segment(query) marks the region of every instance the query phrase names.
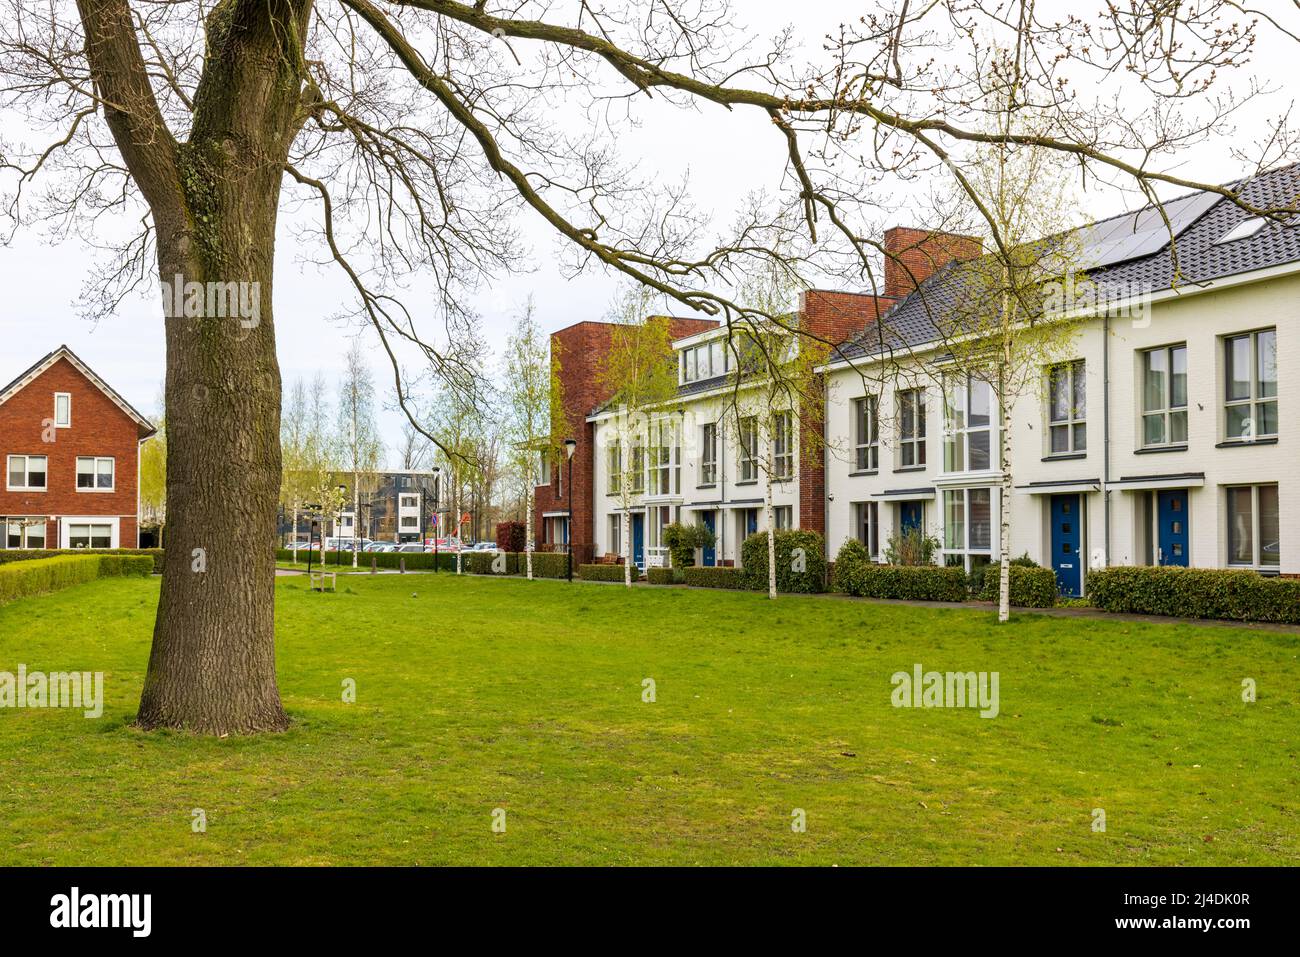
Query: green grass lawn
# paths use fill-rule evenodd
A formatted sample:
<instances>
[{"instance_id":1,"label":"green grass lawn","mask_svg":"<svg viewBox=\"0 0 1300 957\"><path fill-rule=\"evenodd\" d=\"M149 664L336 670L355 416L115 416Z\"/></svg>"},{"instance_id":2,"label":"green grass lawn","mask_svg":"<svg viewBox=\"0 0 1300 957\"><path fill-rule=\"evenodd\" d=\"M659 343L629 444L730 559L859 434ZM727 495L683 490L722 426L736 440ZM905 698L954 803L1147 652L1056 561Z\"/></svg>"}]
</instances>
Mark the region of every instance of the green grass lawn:
<instances>
[{"instance_id":1,"label":"green grass lawn","mask_svg":"<svg viewBox=\"0 0 1300 957\"><path fill-rule=\"evenodd\" d=\"M301 576L278 581L279 683L295 725L284 735L216 740L131 728L149 647L158 581L109 579L0 607L0 669L105 671L107 708L98 721L70 711L0 709L0 864L1030 864L1293 864L1300 860L1300 636L1257 630L1026 616L999 628L983 610L935 610L791 596L773 603L755 594L483 579L440 574L341 578L338 594L310 594ZM984 720L974 710L893 708L890 675L919 661L928 671L999 671L1001 714ZM1257 702L1242 702L1242 678L1258 682ZM206 811L207 833L190 829L194 808ZM506 833L491 830L495 808L506 809ZM656 702L642 702L642 680L656 681ZM795 808L806 811L806 833L790 829ZM1105 809L1107 830L1093 832L1093 808ZM348 677L356 681L356 704L340 700Z\"/></svg>"}]
</instances>

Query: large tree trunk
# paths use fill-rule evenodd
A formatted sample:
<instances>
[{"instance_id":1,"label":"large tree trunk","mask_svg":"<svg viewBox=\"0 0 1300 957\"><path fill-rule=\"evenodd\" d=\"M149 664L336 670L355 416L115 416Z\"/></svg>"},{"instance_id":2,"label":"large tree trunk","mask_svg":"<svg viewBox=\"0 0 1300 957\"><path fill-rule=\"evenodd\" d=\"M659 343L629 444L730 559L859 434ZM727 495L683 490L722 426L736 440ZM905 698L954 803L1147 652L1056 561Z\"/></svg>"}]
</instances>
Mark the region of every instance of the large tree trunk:
<instances>
[{"instance_id":1,"label":"large tree trunk","mask_svg":"<svg viewBox=\"0 0 1300 957\"><path fill-rule=\"evenodd\" d=\"M129 47L139 56L127 6L119 0L80 0L95 72L112 101L126 105L108 121L153 211L161 279L166 283L257 283L257 316L170 316L166 320L167 495L172 515L153 641L137 719L142 728L173 727L214 734L283 730L288 724L276 684L274 634L276 512L281 473L279 437L281 387L272 316L274 244L281 179L299 117L302 46L310 0L222 0L210 14L204 74L194 95L194 118L189 142L178 144L157 127L140 130L140 116L149 117L144 94L122 86L139 80Z\"/></svg>"}]
</instances>

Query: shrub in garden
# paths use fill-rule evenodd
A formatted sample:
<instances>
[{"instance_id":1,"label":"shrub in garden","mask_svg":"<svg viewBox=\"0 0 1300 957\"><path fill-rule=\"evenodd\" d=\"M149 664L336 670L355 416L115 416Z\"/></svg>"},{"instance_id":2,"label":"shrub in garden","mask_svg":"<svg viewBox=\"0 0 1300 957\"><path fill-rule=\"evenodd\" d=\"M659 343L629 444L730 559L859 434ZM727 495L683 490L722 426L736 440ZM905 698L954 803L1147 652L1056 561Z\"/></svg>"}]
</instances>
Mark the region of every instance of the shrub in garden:
<instances>
[{"instance_id":1,"label":"shrub in garden","mask_svg":"<svg viewBox=\"0 0 1300 957\"><path fill-rule=\"evenodd\" d=\"M12 562L43 559L67 555L82 556L88 553L88 549L18 549L8 550L0 549L0 565ZM153 573L161 574L163 570L164 549L120 549L95 549L92 553L100 555L113 555L150 556L154 561Z\"/></svg>"},{"instance_id":2,"label":"shrub in garden","mask_svg":"<svg viewBox=\"0 0 1300 957\"><path fill-rule=\"evenodd\" d=\"M961 602L967 598L967 577L963 568L955 566L909 566L861 564L850 562L841 574L837 567L837 585L847 594L863 597L915 600Z\"/></svg>"},{"instance_id":3,"label":"shrub in garden","mask_svg":"<svg viewBox=\"0 0 1300 957\"><path fill-rule=\"evenodd\" d=\"M685 581L684 574L685 570L693 565L684 567L660 568L649 568L646 572L647 581L651 584L662 585L668 585L681 583Z\"/></svg>"},{"instance_id":4,"label":"shrub in garden","mask_svg":"<svg viewBox=\"0 0 1300 957\"><path fill-rule=\"evenodd\" d=\"M865 547L858 539L850 538L843 543L838 552L833 566L832 579L832 588L839 592L847 592L846 583L862 568L873 563Z\"/></svg>"},{"instance_id":5,"label":"shrub in garden","mask_svg":"<svg viewBox=\"0 0 1300 957\"><path fill-rule=\"evenodd\" d=\"M512 553L502 552L494 553L486 552L469 553L463 556L462 565L462 570L473 574L496 575L517 575L519 555Z\"/></svg>"},{"instance_id":6,"label":"shrub in garden","mask_svg":"<svg viewBox=\"0 0 1300 957\"><path fill-rule=\"evenodd\" d=\"M775 532L776 579L778 592L817 593L825 590L826 570L823 539L818 533L805 530L784 530ZM747 537L743 543L741 552L744 576L747 587L766 591L768 587L768 541L766 532L757 532Z\"/></svg>"},{"instance_id":7,"label":"shrub in garden","mask_svg":"<svg viewBox=\"0 0 1300 957\"><path fill-rule=\"evenodd\" d=\"M701 522L686 524L679 522L673 522L663 527L662 540L669 552L672 567L682 569L694 565L695 550L713 548L716 542L716 535Z\"/></svg>"},{"instance_id":8,"label":"shrub in garden","mask_svg":"<svg viewBox=\"0 0 1300 957\"><path fill-rule=\"evenodd\" d=\"M936 537L927 535L918 526L891 535L887 541L884 557L887 565L918 566L932 566L941 543Z\"/></svg>"},{"instance_id":9,"label":"shrub in garden","mask_svg":"<svg viewBox=\"0 0 1300 957\"><path fill-rule=\"evenodd\" d=\"M526 543L526 524L518 521L504 521L498 523L496 527L496 543L498 550L510 553L521 553L525 551Z\"/></svg>"},{"instance_id":10,"label":"shrub in garden","mask_svg":"<svg viewBox=\"0 0 1300 957\"><path fill-rule=\"evenodd\" d=\"M579 578L589 581L602 581L623 583L625 579L623 566L606 564L582 564L577 567L576 574Z\"/></svg>"},{"instance_id":11,"label":"shrub in garden","mask_svg":"<svg viewBox=\"0 0 1300 957\"><path fill-rule=\"evenodd\" d=\"M1036 563L1027 566L1014 560L1009 569L1009 595L1010 605L1018 607L1041 608L1053 607L1057 603L1058 587L1055 572L1051 569L1039 567ZM986 567L981 590L977 593L981 600L995 602L999 601L999 567L995 564Z\"/></svg>"},{"instance_id":12,"label":"shrub in garden","mask_svg":"<svg viewBox=\"0 0 1300 957\"><path fill-rule=\"evenodd\" d=\"M1087 579L1088 595L1094 605L1106 611L1197 618L1300 624L1300 580L1265 577L1249 570L1207 569L1174 567L1116 566L1090 572Z\"/></svg>"},{"instance_id":13,"label":"shrub in garden","mask_svg":"<svg viewBox=\"0 0 1300 957\"><path fill-rule=\"evenodd\" d=\"M53 591L91 581L100 576L147 575L153 571L153 557L148 555L121 556L82 552L76 555L65 554L48 558L19 561L0 565L0 604L20 598Z\"/></svg>"},{"instance_id":14,"label":"shrub in garden","mask_svg":"<svg viewBox=\"0 0 1300 957\"><path fill-rule=\"evenodd\" d=\"M693 566L682 569L684 583L689 586L698 587L732 589L746 589L746 584L742 569L730 567L713 567Z\"/></svg>"}]
</instances>

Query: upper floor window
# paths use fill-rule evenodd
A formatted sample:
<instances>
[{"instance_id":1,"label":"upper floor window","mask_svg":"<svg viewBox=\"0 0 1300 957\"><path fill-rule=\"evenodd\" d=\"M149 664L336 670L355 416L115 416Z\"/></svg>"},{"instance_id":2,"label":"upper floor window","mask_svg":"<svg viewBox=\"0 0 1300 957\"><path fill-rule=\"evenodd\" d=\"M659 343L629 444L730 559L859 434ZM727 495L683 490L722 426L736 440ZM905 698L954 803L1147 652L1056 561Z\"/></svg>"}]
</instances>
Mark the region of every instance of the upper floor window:
<instances>
[{"instance_id":1,"label":"upper floor window","mask_svg":"<svg viewBox=\"0 0 1300 957\"><path fill-rule=\"evenodd\" d=\"M1280 517L1278 485L1268 485L1229 487L1227 491L1227 528L1228 564L1276 570L1280 562Z\"/></svg>"},{"instance_id":2,"label":"upper floor window","mask_svg":"<svg viewBox=\"0 0 1300 957\"><path fill-rule=\"evenodd\" d=\"M1086 380L1084 359L1052 366L1049 370L1048 392L1049 448L1050 455L1086 451Z\"/></svg>"},{"instance_id":3,"label":"upper floor window","mask_svg":"<svg viewBox=\"0 0 1300 957\"><path fill-rule=\"evenodd\" d=\"M401 516L401 526L404 528L418 528L418 516L409 516Z\"/></svg>"},{"instance_id":4,"label":"upper floor window","mask_svg":"<svg viewBox=\"0 0 1300 957\"><path fill-rule=\"evenodd\" d=\"M418 500L417 496L403 495L400 500L401 507L406 508L414 508L418 507Z\"/></svg>"},{"instance_id":5,"label":"upper floor window","mask_svg":"<svg viewBox=\"0 0 1300 957\"><path fill-rule=\"evenodd\" d=\"M632 445L628 474L630 481L629 491L633 494L642 494L645 490L645 451L643 446L639 444Z\"/></svg>"},{"instance_id":6,"label":"upper floor window","mask_svg":"<svg viewBox=\"0 0 1300 957\"><path fill-rule=\"evenodd\" d=\"M899 457L900 467L913 467L926 465L926 413L924 392L920 389L902 390L898 395L899 439Z\"/></svg>"},{"instance_id":7,"label":"upper floor window","mask_svg":"<svg viewBox=\"0 0 1300 957\"><path fill-rule=\"evenodd\" d=\"M706 485L711 485L717 483L717 423L707 423L702 426L702 441L700 475L700 483Z\"/></svg>"},{"instance_id":8,"label":"upper floor window","mask_svg":"<svg viewBox=\"0 0 1300 957\"><path fill-rule=\"evenodd\" d=\"M55 392L54 397L54 420L56 427L63 428L71 427L71 393Z\"/></svg>"},{"instance_id":9,"label":"upper floor window","mask_svg":"<svg viewBox=\"0 0 1300 957\"><path fill-rule=\"evenodd\" d=\"M773 418L773 480L784 481L791 479L794 473L793 430L792 417L789 412L779 412Z\"/></svg>"},{"instance_id":10,"label":"upper floor window","mask_svg":"<svg viewBox=\"0 0 1300 957\"><path fill-rule=\"evenodd\" d=\"M661 420L652 427L652 440L650 469L651 495L675 494L680 492L680 451L677 441L677 428L671 420Z\"/></svg>"},{"instance_id":11,"label":"upper floor window","mask_svg":"<svg viewBox=\"0 0 1300 957\"><path fill-rule=\"evenodd\" d=\"M10 455L8 459L7 478L7 489L12 490L44 490L47 486L47 457L34 455Z\"/></svg>"},{"instance_id":12,"label":"upper floor window","mask_svg":"<svg viewBox=\"0 0 1300 957\"><path fill-rule=\"evenodd\" d=\"M1276 330L1268 329L1224 338L1225 360L1225 434L1228 439L1247 440L1278 435L1278 421L1276 345Z\"/></svg>"},{"instance_id":13,"label":"upper floor window","mask_svg":"<svg viewBox=\"0 0 1300 957\"><path fill-rule=\"evenodd\" d=\"M949 472L990 470L992 451L992 391L989 383L976 377L963 374L946 379L945 398L944 469Z\"/></svg>"},{"instance_id":14,"label":"upper floor window","mask_svg":"<svg viewBox=\"0 0 1300 957\"><path fill-rule=\"evenodd\" d=\"M538 485L548 485L552 484L551 468L551 460L549 451L542 451L539 456L539 460Z\"/></svg>"},{"instance_id":15,"label":"upper floor window","mask_svg":"<svg viewBox=\"0 0 1300 957\"><path fill-rule=\"evenodd\" d=\"M855 465L856 471L874 471L878 469L879 449L879 438L877 400L876 396L865 396L853 400Z\"/></svg>"},{"instance_id":16,"label":"upper floor window","mask_svg":"<svg viewBox=\"0 0 1300 957\"><path fill-rule=\"evenodd\" d=\"M739 423L739 455L740 481L756 481L758 476L757 447L758 442L756 417L748 416L741 419Z\"/></svg>"},{"instance_id":17,"label":"upper floor window","mask_svg":"<svg viewBox=\"0 0 1300 957\"><path fill-rule=\"evenodd\" d=\"M721 375L726 371L726 357L722 340L718 340L681 350L679 358L681 382L690 382L706 379Z\"/></svg>"},{"instance_id":18,"label":"upper floor window","mask_svg":"<svg viewBox=\"0 0 1300 957\"><path fill-rule=\"evenodd\" d=\"M621 492L622 486L622 461L621 446L618 440L613 440L607 448L607 493L612 494L617 494Z\"/></svg>"},{"instance_id":19,"label":"upper floor window","mask_svg":"<svg viewBox=\"0 0 1300 957\"><path fill-rule=\"evenodd\" d=\"M110 457L77 457L76 462L76 486L78 490L112 490L114 486L114 459Z\"/></svg>"},{"instance_id":20,"label":"upper floor window","mask_svg":"<svg viewBox=\"0 0 1300 957\"><path fill-rule=\"evenodd\" d=\"M1141 355L1143 386L1142 428L1143 446L1185 444L1187 440L1187 348L1184 344L1143 351Z\"/></svg>"}]
</instances>

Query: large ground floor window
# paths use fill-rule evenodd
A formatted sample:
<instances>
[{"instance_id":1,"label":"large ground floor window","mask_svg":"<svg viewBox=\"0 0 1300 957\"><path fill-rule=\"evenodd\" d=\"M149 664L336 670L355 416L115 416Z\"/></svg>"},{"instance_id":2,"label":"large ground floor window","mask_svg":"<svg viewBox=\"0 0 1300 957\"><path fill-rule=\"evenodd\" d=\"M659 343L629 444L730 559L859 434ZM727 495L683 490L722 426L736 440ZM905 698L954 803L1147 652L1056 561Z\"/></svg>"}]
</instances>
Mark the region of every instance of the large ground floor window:
<instances>
[{"instance_id":1,"label":"large ground floor window","mask_svg":"<svg viewBox=\"0 0 1300 957\"><path fill-rule=\"evenodd\" d=\"M865 546L869 555L874 559L879 553L879 506L876 501L855 503L852 506L852 517L855 538Z\"/></svg>"},{"instance_id":2,"label":"large ground floor window","mask_svg":"<svg viewBox=\"0 0 1300 957\"><path fill-rule=\"evenodd\" d=\"M4 547L11 549L42 549L46 547L46 518L42 516L32 516L28 517L10 517L4 520L5 533Z\"/></svg>"},{"instance_id":3,"label":"large ground floor window","mask_svg":"<svg viewBox=\"0 0 1300 957\"><path fill-rule=\"evenodd\" d=\"M1230 486L1226 491L1227 527L1227 560L1229 565L1255 567L1264 570L1276 570L1280 563L1280 518L1278 485Z\"/></svg>"},{"instance_id":4,"label":"large ground floor window","mask_svg":"<svg viewBox=\"0 0 1300 957\"><path fill-rule=\"evenodd\" d=\"M946 565L965 567L968 572L992 560L992 490L988 488L950 489L943 492L944 510L944 561Z\"/></svg>"},{"instance_id":5,"label":"large ground floor window","mask_svg":"<svg viewBox=\"0 0 1300 957\"><path fill-rule=\"evenodd\" d=\"M74 523L68 524L68 547L73 549L80 548L112 548L112 524L88 523Z\"/></svg>"}]
</instances>

